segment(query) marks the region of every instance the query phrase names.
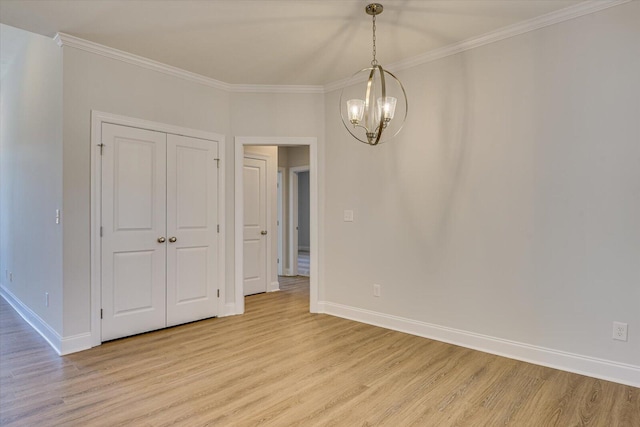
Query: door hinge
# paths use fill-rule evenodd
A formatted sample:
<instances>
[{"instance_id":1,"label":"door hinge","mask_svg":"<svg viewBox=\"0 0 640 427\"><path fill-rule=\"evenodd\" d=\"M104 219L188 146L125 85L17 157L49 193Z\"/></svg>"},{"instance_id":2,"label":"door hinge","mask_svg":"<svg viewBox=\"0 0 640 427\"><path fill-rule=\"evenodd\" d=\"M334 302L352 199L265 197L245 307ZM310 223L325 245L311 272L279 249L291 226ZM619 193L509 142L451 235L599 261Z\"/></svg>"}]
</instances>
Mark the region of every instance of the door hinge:
<instances>
[{"instance_id":1,"label":"door hinge","mask_svg":"<svg viewBox=\"0 0 640 427\"><path fill-rule=\"evenodd\" d=\"M214 160L216 161L217 167L218 168L219 168L220 160L219 158L215 158Z\"/></svg>"},{"instance_id":2,"label":"door hinge","mask_svg":"<svg viewBox=\"0 0 640 427\"><path fill-rule=\"evenodd\" d=\"M218 288L217 292L217 296L219 299L220 295L220 291Z\"/></svg>"},{"instance_id":3,"label":"door hinge","mask_svg":"<svg viewBox=\"0 0 640 427\"><path fill-rule=\"evenodd\" d=\"M100 147L100 155L103 155L103 149L105 145L106 144L101 143L97 145Z\"/></svg>"},{"instance_id":4,"label":"door hinge","mask_svg":"<svg viewBox=\"0 0 640 427\"><path fill-rule=\"evenodd\" d=\"M103 319L103 309L100 309L100 319Z\"/></svg>"},{"instance_id":5,"label":"door hinge","mask_svg":"<svg viewBox=\"0 0 640 427\"><path fill-rule=\"evenodd\" d=\"M103 228L101 225L100 230L100 237L103 237Z\"/></svg>"},{"instance_id":6,"label":"door hinge","mask_svg":"<svg viewBox=\"0 0 640 427\"><path fill-rule=\"evenodd\" d=\"M221 232L220 231L220 226L218 223L217 228L217 233Z\"/></svg>"}]
</instances>

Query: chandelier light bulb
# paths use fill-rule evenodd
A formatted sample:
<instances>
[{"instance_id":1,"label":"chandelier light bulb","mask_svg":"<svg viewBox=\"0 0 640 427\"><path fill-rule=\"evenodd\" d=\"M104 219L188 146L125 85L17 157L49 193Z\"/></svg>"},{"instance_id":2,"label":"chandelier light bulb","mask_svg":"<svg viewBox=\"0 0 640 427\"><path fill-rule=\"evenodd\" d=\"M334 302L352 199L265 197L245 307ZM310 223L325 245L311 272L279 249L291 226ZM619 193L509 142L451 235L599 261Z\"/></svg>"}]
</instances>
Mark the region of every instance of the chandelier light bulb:
<instances>
[{"instance_id":1,"label":"chandelier light bulb","mask_svg":"<svg viewBox=\"0 0 640 427\"><path fill-rule=\"evenodd\" d=\"M378 101L378 107L379 111L382 115L383 119L387 122L392 120L394 117L397 100L398 99L394 97L388 96L384 98L378 98L377 103Z\"/></svg>"},{"instance_id":2,"label":"chandelier light bulb","mask_svg":"<svg viewBox=\"0 0 640 427\"><path fill-rule=\"evenodd\" d=\"M352 99L347 101L347 106L349 114L349 121L354 125L359 124L362 120L364 113L365 101L360 99Z\"/></svg>"}]
</instances>

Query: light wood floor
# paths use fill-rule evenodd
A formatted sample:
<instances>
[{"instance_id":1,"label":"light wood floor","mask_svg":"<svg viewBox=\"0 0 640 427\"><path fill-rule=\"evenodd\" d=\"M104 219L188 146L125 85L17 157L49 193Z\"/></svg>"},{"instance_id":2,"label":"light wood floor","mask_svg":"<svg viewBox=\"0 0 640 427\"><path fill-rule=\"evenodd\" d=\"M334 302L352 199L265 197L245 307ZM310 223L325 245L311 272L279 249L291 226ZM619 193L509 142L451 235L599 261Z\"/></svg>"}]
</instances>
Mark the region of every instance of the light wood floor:
<instances>
[{"instance_id":1,"label":"light wood floor","mask_svg":"<svg viewBox=\"0 0 640 427\"><path fill-rule=\"evenodd\" d=\"M640 389L629 387L512 360L325 315L308 314L308 278L282 279L283 292L246 297L246 315L208 320L117 341L61 358L0 298L0 426L196 426L205 425L228 426L315 426L359 426L363 425L414 426L640 426Z\"/></svg>"}]
</instances>

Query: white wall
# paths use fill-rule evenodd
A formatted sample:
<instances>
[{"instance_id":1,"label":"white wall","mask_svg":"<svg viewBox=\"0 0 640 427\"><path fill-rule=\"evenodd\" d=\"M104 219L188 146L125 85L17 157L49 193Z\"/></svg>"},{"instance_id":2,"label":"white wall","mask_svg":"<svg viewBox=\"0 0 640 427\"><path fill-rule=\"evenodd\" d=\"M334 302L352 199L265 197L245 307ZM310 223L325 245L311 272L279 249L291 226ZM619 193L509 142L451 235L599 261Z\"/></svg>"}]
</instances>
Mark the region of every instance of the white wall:
<instances>
[{"instance_id":1,"label":"white wall","mask_svg":"<svg viewBox=\"0 0 640 427\"><path fill-rule=\"evenodd\" d=\"M249 93L232 93L231 98L231 131L236 136L254 136L263 137L268 136L291 137L321 136L324 132L324 98L323 94Z\"/></svg>"},{"instance_id":2,"label":"white wall","mask_svg":"<svg viewBox=\"0 0 640 427\"><path fill-rule=\"evenodd\" d=\"M64 205L65 209L64 228L64 335L71 336L88 332L90 328L90 111L95 110L227 135L226 165L233 165L233 144L229 129L229 94L221 90L87 52L71 47L63 47L64 61ZM233 301L233 257L227 256L226 273L227 277L226 300ZM233 192L228 190L226 199L227 218L233 217ZM233 184L233 167L228 167L226 181ZM226 227L227 236L233 236L233 228ZM226 242L234 240L229 237Z\"/></svg>"},{"instance_id":3,"label":"white wall","mask_svg":"<svg viewBox=\"0 0 640 427\"><path fill-rule=\"evenodd\" d=\"M55 211L62 207L62 53L53 40L0 24L0 53L4 71L0 84L0 285L34 314L36 323L46 323L59 338L63 334L62 313L62 224L55 225ZM49 308L45 304L45 292L49 293ZM14 52L8 44L10 42L19 46ZM12 282L7 276L6 271L14 273Z\"/></svg>"},{"instance_id":4,"label":"white wall","mask_svg":"<svg viewBox=\"0 0 640 427\"><path fill-rule=\"evenodd\" d=\"M291 147L287 148L288 153L287 162L287 167L292 168L290 167L309 166L309 146L300 146L298 147Z\"/></svg>"},{"instance_id":5,"label":"white wall","mask_svg":"<svg viewBox=\"0 0 640 427\"><path fill-rule=\"evenodd\" d=\"M326 149L325 298L329 306L355 317L364 313L380 313L418 322L521 343L558 352L567 352L635 367L636 384L640 367L640 25L640 2L632 2L398 72L409 96L409 116L405 129L394 141L373 148L355 141L345 131L336 112L339 90L326 95L327 141ZM612 341L612 321L629 323L629 342ZM355 222L342 222L343 209L354 209ZM382 297L372 297L373 283L382 284Z\"/></svg>"}]
</instances>

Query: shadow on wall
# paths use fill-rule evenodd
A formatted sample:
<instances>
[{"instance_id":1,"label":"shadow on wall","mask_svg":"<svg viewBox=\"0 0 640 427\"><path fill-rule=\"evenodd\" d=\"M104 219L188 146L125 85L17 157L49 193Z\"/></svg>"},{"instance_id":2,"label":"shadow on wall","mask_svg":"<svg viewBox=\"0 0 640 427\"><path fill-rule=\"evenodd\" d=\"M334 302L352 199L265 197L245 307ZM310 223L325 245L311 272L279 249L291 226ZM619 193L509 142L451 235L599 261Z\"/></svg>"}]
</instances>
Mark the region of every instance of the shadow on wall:
<instances>
[{"instance_id":1,"label":"shadow on wall","mask_svg":"<svg viewBox=\"0 0 640 427\"><path fill-rule=\"evenodd\" d=\"M469 87L469 72L464 55L455 55L428 68L428 73L434 73L434 79L420 74L414 69L407 72L405 77L410 106L405 128L390 144L396 144L396 149L390 150L384 176L396 176L395 191L389 192L395 198L400 214L414 232L410 239L419 240L422 245L427 245L430 259L443 253L438 248L446 244L451 216L454 209L459 188L464 179L465 166L468 156L469 135L472 119L469 107L472 103L472 94ZM447 82L437 86L428 84L432 82ZM459 63L452 66L451 61ZM411 84L417 81L419 85Z\"/></svg>"}]
</instances>

